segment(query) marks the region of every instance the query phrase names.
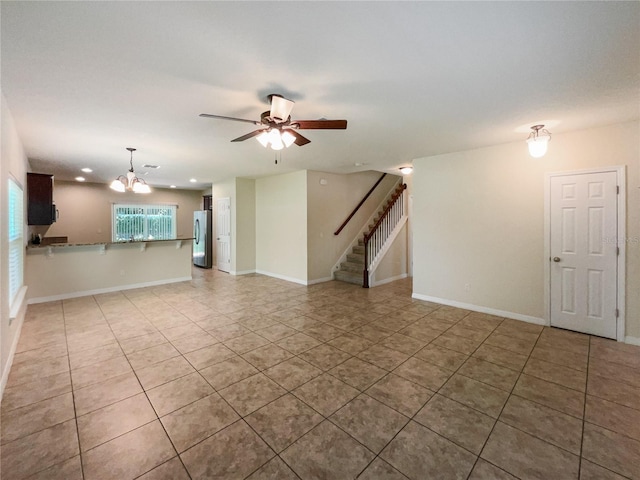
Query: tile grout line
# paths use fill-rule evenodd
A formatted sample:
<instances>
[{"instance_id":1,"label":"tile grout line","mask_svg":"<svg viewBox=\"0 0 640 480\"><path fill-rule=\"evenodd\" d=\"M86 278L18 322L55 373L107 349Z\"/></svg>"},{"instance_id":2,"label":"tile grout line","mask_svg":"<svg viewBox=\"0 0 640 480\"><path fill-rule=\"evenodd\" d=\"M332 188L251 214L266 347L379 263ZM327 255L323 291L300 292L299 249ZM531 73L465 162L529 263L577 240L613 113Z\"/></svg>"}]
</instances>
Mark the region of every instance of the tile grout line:
<instances>
[{"instance_id":1,"label":"tile grout line","mask_svg":"<svg viewBox=\"0 0 640 480\"><path fill-rule=\"evenodd\" d=\"M100 445L103 445L115 439L123 436L129 433L139 429L156 421L158 421L178 458L182 464L190 479L191 476L179 455L175 446L168 434L161 420L146 391L142 385L138 376L129 359L122 349L120 342L104 312L100 303L96 301L117 343L123 354L123 355L136 378L144 395L156 416L155 419L128 431L118 436L104 442ZM127 299L143 316L146 320L146 317L142 311L132 302L127 298ZM156 465L150 470L141 474L143 475L163 464L171 460L170 458L166 462ZM99 445L97 445L92 448L97 448Z\"/></svg>"},{"instance_id":2,"label":"tile grout line","mask_svg":"<svg viewBox=\"0 0 640 480\"><path fill-rule=\"evenodd\" d=\"M69 345L67 331L67 321L66 317L64 301L62 301L62 310L64 327L65 335L65 342L67 349L68 358L69 366L69 373L72 397L73 401L74 409L74 420L76 427L76 433L78 441L78 455L80 459L81 473L82 479L86 478L84 473L85 467L82 452L80 440L80 436L77 413L75 395L75 391L73 383L73 379L71 365L71 355L69 349ZM95 303L95 297L92 296L93 299Z\"/></svg>"},{"instance_id":3,"label":"tile grout line","mask_svg":"<svg viewBox=\"0 0 640 480\"><path fill-rule=\"evenodd\" d=\"M579 456L578 470L578 474L580 477L582 470L583 451L584 445L584 437L586 417L587 401L587 395L589 380L589 368L591 361L590 357L591 343L591 337L590 335L588 344L587 355L587 366L585 387L584 396L583 412L583 416L581 424L581 434Z\"/></svg>"},{"instance_id":4,"label":"tile grout line","mask_svg":"<svg viewBox=\"0 0 640 480\"><path fill-rule=\"evenodd\" d=\"M362 328L363 326L370 325L374 322L378 321L380 317L381 316L377 316L377 319L371 321L366 324L357 326L357 327L345 330L341 327L336 327L336 323L334 318L326 318L323 320L328 320L334 323L325 322L327 321L313 320L322 324L328 325L339 330L341 330L341 333L337 336L341 336L347 334L359 335L358 333L354 333L354 330L357 330L358 328ZM264 373L266 377L272 380L265 372L267 370L287 360L289 359L287 359L280 362L279 362L264 369L259 369L256 373ZM404 335L405 335L410 338L415 338L400 332L404 329L408 327L404 327L399 330L394 330L391 335L399 334ZM325 373L334 378L336 378L341 381L343 381L343 380L337 377L332 373L329 373L330 368L329 370L325 371L324 370L319 374L321 375ZM340 364L353 358L360 358L355 355L354 355L348 351L344 353L346 353L350 356L342 362ZM267 327L254 328L256 327L254 325L253 329L249 329L249 331L256 334L261 336L259 332L258 334L258 330L260 330L260 328L269 328ZM323 419L329 420L330 423L334 425L341 430L344 431L340 426L335 424L328 418L331 416L327 417L322 416ZM355 389L358 390L358 395L357 393L356 397L361 395L363 394L368 395L366 392L366 390L360 390L360 388ZM409 326L414 324L429 314L425 314L427 315L424 315L418 319L410 323ZM384 378L392 373L392 372L389 371L385 369L381 369L385 371L385 373L383 377L381 378ZM268 343L267 345L264 346L273 345L277 345L274 341L267 339ZM242 360L248 361L241 355L245 355L243 354L237 354L234 350L234 355L238 357L244 359ZM445 331L445 332L451 328L459 323L462 320L458 320L446 330ZM325 344L329 344L329 346L333 346L328 343L333 339L329 339L321 343L320 345ZM458 372L461 367L461 366L453 372L449 377L450 378ZM282 396L279 397L265 405L260 407L261 408L262 408L267 405L278 400L280 398L282 398ZM187 317L191 324L195 324L199 326L196 322L189 317ZM277 323L278 324L284 325L290 328L292 328L278 320L276 320L274 319ZM301 354L293 354L293 357L290 358L293 358L297 357L301 358L300 356L303 352L299 353ZM377 365L371 363L365 360L361 359L358 359L369 364L373 365L377 367ZM211 388L212 386L214 392L218 393L219 396L218 390L215 389L215 387L207 382L207 384L211 385ZM519 373L518 378L520 378L523 374L523 370L521 369ZM161 334L162 334L162 331L158 330L156 326L151 322L155 329ZM433 340L429 342L427 342L427 344L425 346L421 347L421 349L419 351L426 347L427 345L431 344ZM379 344L384 340L382 339L380 340L377 341L379 342L373 343L373 345L371 346L378 344ZM408 359L407 360L413 357L418 358L418 357L414 356L417 354L415 353L411 355L410 355ZM484 382L480 380L473 379L473 377L469 377L467 378L471 378L476 381L484 384ZM296 330L296 333L304 333L304 331L299 330L295 329L294 327L294 330ZM286 393L282 395L287 395L287 394L292 392L287 389L285 387ZM293 444L297 441L303 436L307 434L309 432L307 432L304 434L292 443ZM254 431L263 442L264 440L260 435L254 430ZM180 353L178 354L184 358L185 353L184 355L182 352L178 352ZM586 421L583 416L583 428L584 430L584 425ZM169 344L170 343L173 347L173 342L167 339ZM245 421L245 422L253 431L253 428ZM467 361L470 357L471 359L471 355L467 355ZM408 382L415 383L411 381L412 380L406 379ZM299 297L301 297L307 294L300 294ZM211 334L209 332L203 329L203 331L207 332L207 334ZM444 332L440 332L438 336L442 335ZM348 298L347 295L344 295L340 298L344 297ZM512 390L508 398L512 395L513 387ZM200 370L196 369L194 370L200 373ZM222 396L221 398L228 404L224 398ZM245 417L240 416L240 418L244 420ZM344 432L352 438L348 432ZM440 348L449 349L446 347L438 347ZM528 359L531 358L531 351L530 353ZM426 405L431 399L431 397L425 404ZM189 361L185 359L190 365L192 365ZM482 359L484 361L488 361L486 362L493 363L486 360ZM460 375L462 375L466 377L466 375L460 373ZM76 418L76 428L77 426L77 416ZM287 307L287 309L290 308L294 308L293 306L291 307ZM213 364L210 365L213 365L221 362L217 362ZM455 400L453 400L454 402L458 403L460 403ZM378 457L377 454L374 458L374 462L376 457ZM538 340L540 339L540 335L538 335ZM263 346L259 347L257 349L265 347ZM500 324L493 329L495 330ZM480 345L484 344L484 341L480 344ZM439 367L437 368L443 368L437 365L435 365ZM229 407L233 409L234 408L229 405ZM298 400L302 401L303 403L305 402L300 399ZM277 454L275 455L279 457L279 454ZM231 322L234 323L240 323L238 322ZM323 308L321 305L319 308ZM348 316L348 314L345 314L345 316ZM385 315L383 314L379 314L383 316ZM218 343L222 343L223 345L223 341ZM343 408L345 406L343 406L339 408ZM411 417L411 418L415 417L415 413L413 417ZM174 445L174 448L177 452L177 448L176 450ZM262 466L258 468L258 469L262 468ZM462 336L462 337L467 338L469 337L466 337ZM494 347L497 348L502 348L500 347ZM424 405L423 406L420 408L424 408ZM291 298L296 298L292 296ZM420 360L425 361L425 360L420 359ZM432 363L430 362L426 361L428 362L426 363ZM307 383L312 380L312 379L307 382ZM585 393L585 398L586 396L586 391ZM181 338L185 338L183 337L178 337ZM334 368L335 368L335 366L331 367ZM202 377L202 374L199 375ZM379 381L380 381L380 379L376 380ZM471 407L466 407L469 408L473 408ZM248 307L246 308L250 308L252 307ZM117 339L117 338L115 339L119 342ZM476 347L476 351L478 347ZM303 361L307 361L305 360L303 359ZM550 383L554 383L556 382L552 382ZM487 384L485 385L489 385L491 384ZM144 389L142 390L146 392ZM504 410L504 406L503 404L503 408ZM156 416L158 418L157 413ZM494 426L495 428L495 424L494 422ZM370 346L371 347L366 347L368 348L372 347ZM583 408L586 408L586 404L585 407ZM179 407L181 408L185 407L183 406L184 407ZM308 406L311 408L313 407ZM500 365L501 367L503 366L501 365ZM207 380L205 379L204 379L205 381ZM348 382L347 385L349 385ZM312 430L311 428L310 432ZM205 305L207 304L202 304ZM407 305L409 304L404 304ZM272 313L274 312L269 312ZM220 314L223 315L225 314ZM186 337L189 335L185 336ZM536 342L537 344L537 339ZM207 347L202 347L205 348ZM254 350L249 350L252 351ZM294 352L289 352L292 353ZM157 362L160 363L162 362ZM500 364L495 364L498 365ZM205 368L207 367L202 367ZM135 375L135 370L134 373ZM178 377L181 378L183 377ZM368 388L371 386L367 387ZM440 390L439 388L438 391ZM349 403L348 401L347 404ZM496 422L498 421L497 419ZM212 434L213 435L216 433ZM447 437L442 437L445 438Z\"/></svg>"},{"instance_id":5,"label":"tile grout line","mask_svg":"<svg viewBox=\"0 0 640 480\"><path fill-rule=\"evenodd\" d=\"M438 432L435 431L426 426L425 426L418 422L414 420L416 416L431 400L434 396L438 394L440 389L447 383L450 378L454 376L463 365L463 363L456 368L442 385L436 390L426 389L434 392L434 395L431 395L416 411L412 416L405 415L401 412L397 412L408 418L408 420L402 428L394 435L390 439L384 446L379 453L375 454L374 458L363 468L359 474L360 475L377 459L379 458L386 463L390 465L404 475L404 473L399 470L392 464L381 458L380 455L388 446L404 429L409 424L413 421L417 423L423 427L427 429L439 437L444 439L467 451L469 451L466 448L459 445ZM471 314L471 311L464 316L455 322L448 328L439 335L442 335L450 329L459 324L459 322ZM419 384L417 384L411 380L405 379L410 382L422 387L422 388L426 388ZM407 359L395 368L397 369L401 365L407 361L409 360ZM503 320L491 331L492 332L501 324ZM408 358L410 359L415 357L415 353ZM385 375L385 377L394 372L392 371ZM440 307L429 313L432 313L442 307ZM423 318L430 314L427 314L420 318ZM396 409L392 407L388 407L396 411ZM427 345L431 344L433 342L428 342ZM424 348L423 346L419 351L426 347L426 344ZM470 358L472 355L466 355ZM439 368L443 368L436 365L435 366ZM353 438L360 443L357 439ZM430 363L429 361L424 363ZM384 402L383 405L387 405ZM474 455L473 452L469 452ZM476 462L478 457L476 456ZM479 348L480 344L476 349ZM420 320L419 318L416 322ZM414 321L411 325L415 323ZM447 370L446 368L442 370ZM473 470L473 466L472 468L471 472ZM373 396L374 400L376 400ZM475 467L475 461L474 464ZM444 348L446 347L441 347ZM403 378L405 377L400 377ZM344 432L347 433L349 432Z\"/></svg>"},{"instance_id":6,"label":"tile grout line","mask_svg":"<svg viewBox=\"0 0 640 480\"><path fill-rule=\"evenodd\" d=\"M314 426L309 430L299 437L293 442L289 445L282 451L284 451L290 447L298 441L298 440L306 435L316 428L325 421L329 421L330 423L338 428L346 434L351 438L353 438L356 442L360 443L363 447L370 451L368 447L367 447L358 440L353 437L347 432L342 429L339 425L337 425L331 421L329 417L330 417L338 411L339 410L344 407L344 405L339 408L336 412L332 412L330 416L325 416L320 412L319 412L312 406L307 403L301 398L294 394L293 391L288 390L280 385L280 387L284 388L286 392L286 393L272 400L266 404L260 407L252 412L250 412L247 416L252 414L261 409L275 402L288 394L292 395L295 398L320 415L323 419L323 420ZM261 440L273 450L271 447L257 431L246 421L244 417L237 412L226 400L223 396L219 394L218 390L210 384L211 386L220 396L240 417L254 432ZM324 374L328 374L328 375L333 377L340 381L342 381L342 380L329 373L330 369L325 371L321 370L323 372L318 375L300 385L297 386L296 389L310 382L314 379ZM253 376L262 373L269 378L272 382L273 380L268 375L264 374L264 371L274 366L279 365L279 364L296 357L300 358L298 354L291 358L278 363L263 370L259 370L257 374L251 375ZM230 425L210 435L205 439L204 439L190 447L191 448L199 443L201 443L205 440L225 429L229 427ZM274 452L278 458L284 462L291 470L295 472L292 467L288 464L286 462L280 455L280 453L278 453L274 451ZM339 365L340 365L348 360L352 358L358 358L350 354L351 356L338 364L330 368L334 368ZM322 343L321 344L308 350L310 350L317 347L321 345L328 344L328 342L338 337L334 337ZM360 395L364 394L364 392L356 388L356 390L358 390L358 394L355 398ZM337 336L339 336L343 335L345 333L349 333L351 332L343 331L344 332ZM275 342L273 342L267 339L271 344L275 344ZM374 452L373 452L375 456L374 457L374 461L377 456ZM235 354L242 358L244 358L239 354ZM260 469L261 467L265 465L261 465L256 471ZM238 381L233 384L238 383L242 380ZM272 460L270 459L269 461L265 462L265 464ZM319 323L326 324L325 322L321 322ZM255 350L263 347L258 347ZM354 399L351 399L347 404L351 401ZM388 375L391 372L387 372ZM254 473L256 472L252 472L250 475ZM301 358L301 360L303 360L304 361L305 360ZM367 468L368 465L364 467ZM347 384L348 385L351 387L351 385ZM306 318L310 318L312 317L308 317ZM340 330L342 329L337 328ZM329 325L332 326L334 325ZM359 328L361 327L356 327ZM335 348L337 347L332 347ZM249 350L252 351L254 350ZM305 352L300 352L303 353ZM349 352L344 352L347 353ZM249 378L251 377L246 377Z\"/></svg>"},{"instance_id":7,"label":"tile grout line","mask_svg":"<svg viewBox=\"0 0 640 480\"><path fill-rule=\"evenodd\" d=\"M503 405L489 434L484 442L479 454L478 455L476 461L476 465L479 458L483 458L483 460L508 473L514 476L515 475L485 459L481 455L485 448L496 426L500 420L500 418L509 400L514 393L513 393L518 382L524 373L524 370L530 358L532 353L539 341L544 331L544 326L538 335L538 336L527 357L527 359L523 365L518 375L518 377L514 383L509 395ZM515 428L514 426L508 425L512 428ZM518 431L522 431L521 429L517 428ZM539 438L533 435L531 435L535 438ZM469 480L471 472L468 477ZM475 469L475 463L474 466Z\"/></svg>"},{"instance_id":8,"label":"tile grout line","mask_svg":"<svg viewBox=\"0 0 640 480\"><path fill-rule=\"evenodd\" d=\"M581 438L579 461L579 475L582 471L582 463L584 459L608 471L626 478L626 476L596 462L583 457L584 437L585 425L592 422L588 422L586 413L587 407L588 388L589 380L589 368L591 360L591 343L593 336L589 336L589 340L587 356L588 360L587 365L586 379L584 397L583 416ZM614 433L624 436L633 440L637 440L620 433L614 431ZM613 431L609 429L598 425L601 428L608 431Z\"/></svg>"}]
</instances>

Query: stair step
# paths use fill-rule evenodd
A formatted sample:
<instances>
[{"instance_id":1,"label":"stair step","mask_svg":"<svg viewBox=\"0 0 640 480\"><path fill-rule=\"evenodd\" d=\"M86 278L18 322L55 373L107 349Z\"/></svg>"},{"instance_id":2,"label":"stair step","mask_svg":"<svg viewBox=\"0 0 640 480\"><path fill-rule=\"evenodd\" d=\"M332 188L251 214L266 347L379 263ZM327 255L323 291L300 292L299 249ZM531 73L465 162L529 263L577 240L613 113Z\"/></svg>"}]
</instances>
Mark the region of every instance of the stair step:
<instances>
[{"instance_id":1,"label":"stair step","mask_svg":"<svg viewBox=\"0 0 640 480\"><path fill-rule=\"evenodd\" d=\"M363 280L362 271L360 274L356 274L339 270L335 272L334 278L337 280L362 286Z\"/></svg>"},{"instance_id":2,"label":"stair step","mask_svg":"<svg viewBox=\"0 0 640 480\"><path fill-rule=\"evenodd\" d=\"M364 246L362 245L356 245L358 246L354 246L352 251L353 251L354 254L360 254L364 255Z\"/></svg>"},{"instance_id":3,"label":"stair step","mask_svg":"<svg viewBox=\"0 0 640 480\"><path fill-rule=\"evenodd\" d=\"M363 269L363 264L361 263L357 263L349 262L347 261L340 264L340 270L343 271L351 272L356 273L362 273Z\"/></svg>"},{"instance_id":4,"label":"stair step","mask_svg":"<svg viewBox=\"0 0 640 480\"><path fill-rule=\"evenodd\" d=\"M362 265L364 265L364 252L362 253L355 253L347 254L347 262L354 263Z\"/></svg>"}]
</instances>

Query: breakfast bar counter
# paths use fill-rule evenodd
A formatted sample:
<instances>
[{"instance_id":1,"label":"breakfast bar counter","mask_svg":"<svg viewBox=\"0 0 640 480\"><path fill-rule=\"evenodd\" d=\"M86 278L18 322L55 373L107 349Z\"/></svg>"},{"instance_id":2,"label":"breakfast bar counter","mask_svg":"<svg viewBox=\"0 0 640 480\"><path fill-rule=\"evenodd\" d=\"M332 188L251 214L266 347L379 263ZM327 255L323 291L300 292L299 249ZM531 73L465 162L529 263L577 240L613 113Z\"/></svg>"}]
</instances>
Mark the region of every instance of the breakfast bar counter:
<instances>
[{"instance_id":1,"label":"breakfast bar counter","mask_svg":"<svg viewBox=\"0 0 640 480\"><path fill-rule=\"evenodd\" d=\"M29 303L37 303L81 296L169 283L191 280L192 250L192 238L181 238L170 240L141 240L128 242L98 243L68 243L44 245L31 245L27 247L25 263L25 284L29 286L27 297Z\"/></svg>"}]
</instances>

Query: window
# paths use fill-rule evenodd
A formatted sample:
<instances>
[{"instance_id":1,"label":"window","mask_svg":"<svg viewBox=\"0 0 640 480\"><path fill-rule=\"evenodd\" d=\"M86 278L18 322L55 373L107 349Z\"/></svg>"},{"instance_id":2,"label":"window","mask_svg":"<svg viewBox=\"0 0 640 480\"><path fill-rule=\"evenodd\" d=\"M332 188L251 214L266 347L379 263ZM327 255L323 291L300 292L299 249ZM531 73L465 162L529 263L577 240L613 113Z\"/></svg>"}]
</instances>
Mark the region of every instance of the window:
<instances>
[{"instance_id":1,"label":"window","mask_svg":"<svg viewBox=\"0 0 640 480\"><path fill-rule=\"evenodd\" d=\"M8 224L9 244L9 300L10 310L13 312L16 306L20 291L23 285L23 272L24 244L23 240L24 224L23 189L16 181L10 178L9 180L8 191L9 196L8 207L9 220Z\"/></svg>"},{"instance_id":2,"label":"window","mask_svg":"<svg viewBox=\"0 0 640 480\"><path fill-rule=\"evenodd\" d=\"M173 205L151 205L129 204L114 204L112 218L112 241L117 242L139 240L164 240L176 238L176 212L177 206Z\"/></svg>"}]
</instances>

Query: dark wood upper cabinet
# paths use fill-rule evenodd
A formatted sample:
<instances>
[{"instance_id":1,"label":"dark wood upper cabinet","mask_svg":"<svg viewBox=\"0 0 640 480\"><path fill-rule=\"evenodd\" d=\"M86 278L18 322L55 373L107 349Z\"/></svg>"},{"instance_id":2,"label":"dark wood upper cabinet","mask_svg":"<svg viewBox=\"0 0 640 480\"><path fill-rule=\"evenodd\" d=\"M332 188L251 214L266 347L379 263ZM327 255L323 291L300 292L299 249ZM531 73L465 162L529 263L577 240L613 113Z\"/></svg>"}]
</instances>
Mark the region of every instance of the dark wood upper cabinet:
<instances>
[{"instance_id":1,"label":"dark wood upper cabinet","mask_svg":"<svg viewBox=\"0 0 640 480\"><path fill-rule=\"evenodd\" d=\"M29 225L50 225L56 221L56 209L53 200L53 175L47 174L31 173L27 173L27 197L28 201L27 214Z\"/></svg>"}]
</instances>

